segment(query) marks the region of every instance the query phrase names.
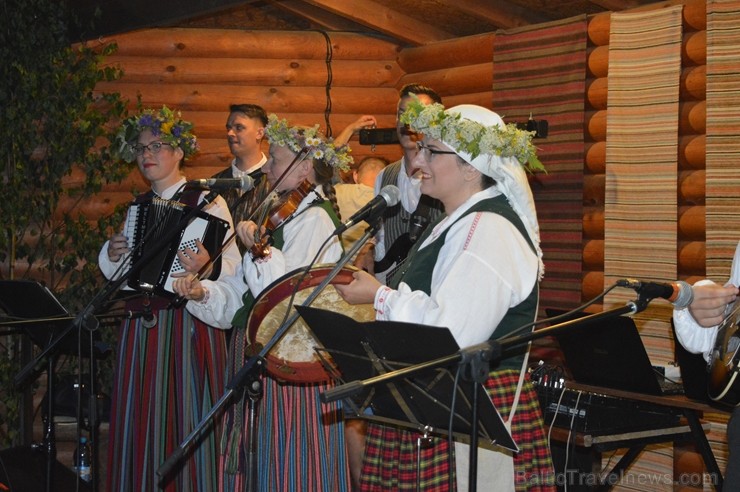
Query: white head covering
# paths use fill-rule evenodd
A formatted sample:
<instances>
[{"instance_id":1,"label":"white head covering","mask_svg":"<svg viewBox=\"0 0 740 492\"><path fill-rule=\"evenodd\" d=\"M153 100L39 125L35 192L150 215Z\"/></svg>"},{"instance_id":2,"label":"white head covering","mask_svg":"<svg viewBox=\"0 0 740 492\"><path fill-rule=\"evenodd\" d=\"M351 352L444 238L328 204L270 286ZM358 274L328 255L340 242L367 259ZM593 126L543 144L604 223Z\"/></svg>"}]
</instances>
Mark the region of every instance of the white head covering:
<instances>
[{"instance_id":1,"label":"white head covering","mask_svg":"<svg viewBox=\"0 0 740 492\"><path fill-rule=\"evenodd\" d=\"M462 158L482 173L496 180L496 186L507 199L514 210L520 217L535 248L540 261L540 279L544 273L544 266L540 244L540 236L533 196L523 167L515 157L505 157L482 153L473 159L467 152L457 150L443 138L442 141L446 144ZM445 113L454 114L459 114L461 118L470 120L485 126L505 126L501 117L496 113L483 107L475 105L463 104L446 109Z\"/></svg>"}]
</instances>

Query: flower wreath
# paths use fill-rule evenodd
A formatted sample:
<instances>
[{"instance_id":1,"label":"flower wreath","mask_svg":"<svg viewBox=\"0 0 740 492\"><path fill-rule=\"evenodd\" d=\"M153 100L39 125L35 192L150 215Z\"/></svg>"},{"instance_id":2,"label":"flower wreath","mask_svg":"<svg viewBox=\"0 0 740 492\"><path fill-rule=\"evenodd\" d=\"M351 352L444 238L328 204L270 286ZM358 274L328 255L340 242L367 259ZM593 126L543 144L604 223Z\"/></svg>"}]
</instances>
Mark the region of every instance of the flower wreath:
<instances>
[{"instance_id":1,"label":"flower wreath","mask_svg":"<svg viewBox=\"0 0 740 492\"><path fill-rule=\"evenodd\" d=\"M353 160L349 154L350 150L347 145L335 146L332 139L325 140L320 133L318 124L311 127L290 126L286 119L280 119L274 114L269 114L268 119L268 124L265 130L269 143L287 147L297 153L304 149L308 151L307 158L322 160L333 168L345 171L349 170Z\"/></svg>"},{"instance_id":2,"label":"flower wreath","mask_svg":"<svg viewBox=\"0 0 740 492\"><path fill-rule=\"evenodd\" d=\"M414 96L401 116L399 121L409 125L411 129L430 138L442 141L458 152L466 152L473 159L482 154L503 157L515 157L523 167L529 171L545 171L544 166L537 157L535 147L531 141L534 132L520 130L513 123L503 126L485 126L477 122L462 118L460 114L446 112L444 106L438 103L424 105Z\"/></svg>"},{"instance_id":3,"label":"flower wreath","mask_svg":"<svg viewBox=\"0 0 740 492\"><path fill-rule=\"evenodd\" d=\"M198 145L196 137L192 132L193 124L182 119L179 111L175 113L164 105L161 110L145 109L138 115L130 117L123 122L115 138L117 154L126 162L133 162L136 157L134 147L140 133L145 130L150 130L153 136L158 137L162 142L181 149L186 160L198 151Z\"/></svg>"}]
</instances>

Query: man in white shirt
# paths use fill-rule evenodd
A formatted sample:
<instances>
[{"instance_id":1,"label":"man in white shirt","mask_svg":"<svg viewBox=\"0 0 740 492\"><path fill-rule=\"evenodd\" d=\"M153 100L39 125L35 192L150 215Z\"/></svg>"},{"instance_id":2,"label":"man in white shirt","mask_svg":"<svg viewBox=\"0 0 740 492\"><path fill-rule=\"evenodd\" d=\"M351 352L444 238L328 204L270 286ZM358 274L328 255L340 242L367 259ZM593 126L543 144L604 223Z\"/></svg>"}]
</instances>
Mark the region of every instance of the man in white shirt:
<instances>
[{"instance_id":1,"label":"man in white shirt","mask_svg":"<svg viewBox=\"0 0 740 492\"><path fill-rule=\"evenodd\" d=\"M220 194L226 201L232 213L234 224L246 219L249 214L265 197L267 190L266 181L261 170L267 159L261 147L268 118L263 108L254 104L232 104L230 108L230 112L226 123L227 139L230 151L234 157L229 167L214 175L213 178L221 179L240 178L245 175L250 175L254 180L254 188L245 193L238 189L223 190Z\"/></svg>"},{"instance_id":2,"label":"man in white shirt","mask_svg":"<svg viewBox=\"0 0 740 492\"><path fill-rule=\"evenodd\" d=\"M673 317L677 340L691 353L701 353L707 361L715 345L719 325L727 314L727 307L737 299L740 282L740 242L734 256L729 282L724 287L706 279L698 282L693 286L693 300L687 309L674 309ZM723 490L728 491L740 490L740 406L734 408L727 429L727 436L729 451L723 486Z\"/></svg>"}]
</instances>

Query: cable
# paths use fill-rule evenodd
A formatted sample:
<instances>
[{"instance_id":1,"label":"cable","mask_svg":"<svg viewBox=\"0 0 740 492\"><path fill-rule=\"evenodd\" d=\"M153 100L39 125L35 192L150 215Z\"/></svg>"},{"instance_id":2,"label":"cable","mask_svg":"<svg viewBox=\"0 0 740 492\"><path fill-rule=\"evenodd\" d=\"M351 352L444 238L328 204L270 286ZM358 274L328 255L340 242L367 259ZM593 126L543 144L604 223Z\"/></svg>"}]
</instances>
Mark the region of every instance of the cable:
<instances>
[{"instance_id":1,"label":"cable","mask_svg":"<svg viewBox=\"0 0 740 492\"><path fill-rule=\"evenodd\" d=\"M330 122L330 117L332 110L331 88L333 81L332 63L333 55L333 50L331 40L327 32L323 30L316 30L325 37L326 45L326 54L325 59L327 70L327 78L325 86L326 100L326 105L324 114L326 127L326 137L332 137L332 130Z\"/></svg>"},{"instance_id":2,"label":"cable","mask_svg":"<svg viewBox=\"0 0 740 492\"><path fill-rule=\"evenodd\" d=\"M583 393L579 389L578 393L571 418L568 435L566 441L565 449L564 472L564 476L567 477L568 468L569 452L569 445L571 438L573 430L575 418L578 412L578 407L580 399ZM567 478L564 482L564 492L567 492ZM574 447L575 445L575 439L574 441Z\"/></svg>"}]
</instances>

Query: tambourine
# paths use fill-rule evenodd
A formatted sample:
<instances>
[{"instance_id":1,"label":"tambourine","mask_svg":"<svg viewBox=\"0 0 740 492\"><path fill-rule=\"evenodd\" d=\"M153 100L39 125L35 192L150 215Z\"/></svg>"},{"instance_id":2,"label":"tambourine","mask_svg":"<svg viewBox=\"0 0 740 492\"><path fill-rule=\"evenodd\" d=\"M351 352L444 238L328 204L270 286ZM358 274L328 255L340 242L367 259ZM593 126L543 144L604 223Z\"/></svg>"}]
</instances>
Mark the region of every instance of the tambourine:
<instances>
[{"instance_id":1,"label":"tambourine","mask_svg":"<svg viewBox=\"0 0 740 492\"><path fill-rule=\"evenodd\" d=\"M272 338L279 328L283 320L296 314L293 305L302 305L307 298L335 267L333 266L321 265L313 268L304 276L304 270L300 269L289 273L275 281L258 296L248 318L246 327L248 336L248 353L259 353ZM277 379L298 383L315 383L329 381L330 377L324 368L314 349L320 345L302 318L298 316L290 328L286 330L281 339L266 356L267 371ZM375 311L371 304L350 305L342 298L333 286L337 284L349 284L353 279L353 273L356 269L352 267L343 267L332 280L313 301L309 306L341 313L361 322L375 320ZM300 279L300 284L291 305L290 314L285 316L292 293Z\"/></svg>"}]
</instances>

